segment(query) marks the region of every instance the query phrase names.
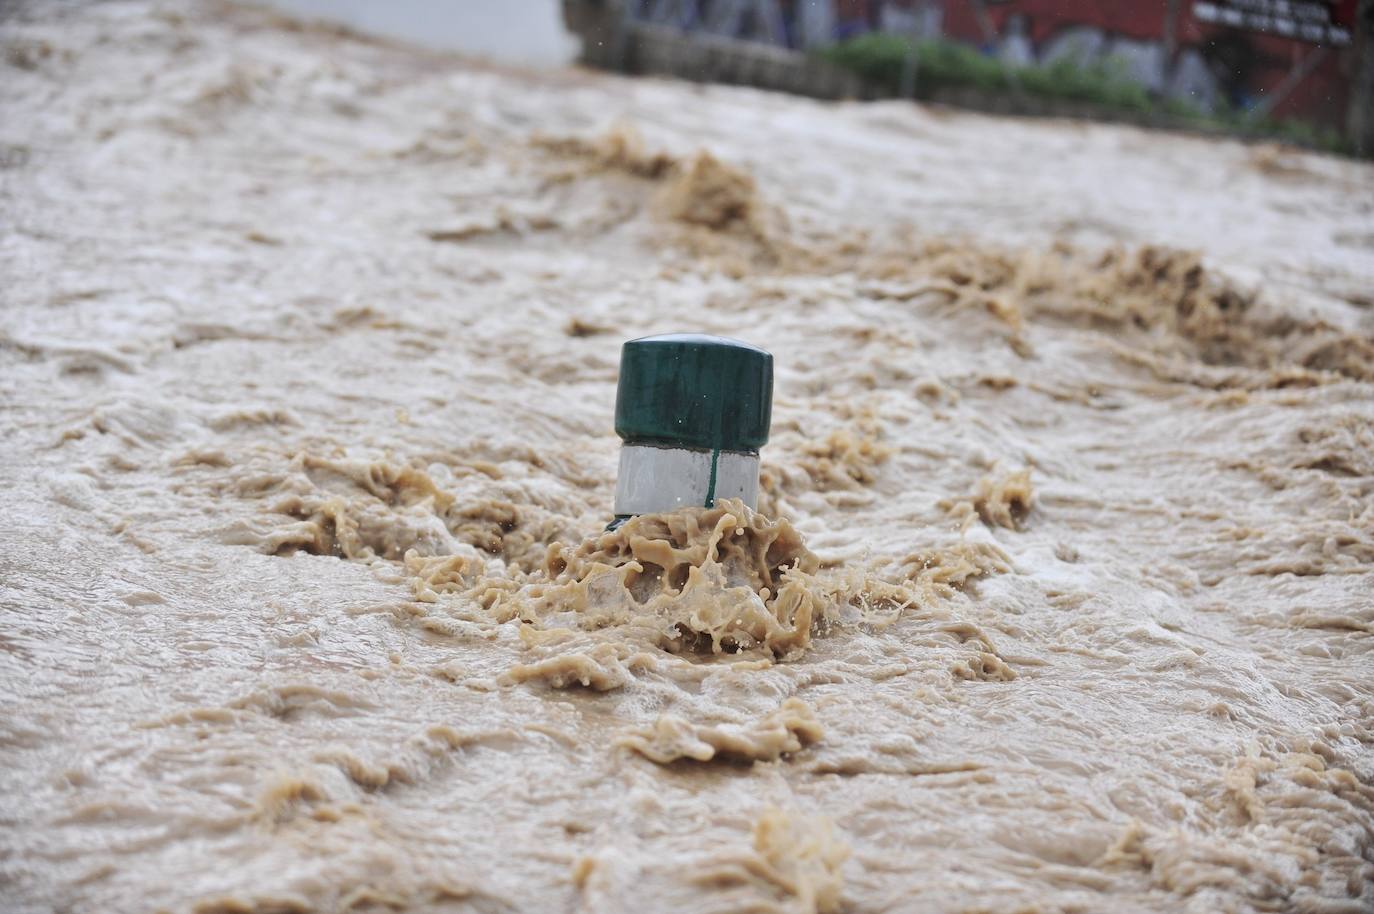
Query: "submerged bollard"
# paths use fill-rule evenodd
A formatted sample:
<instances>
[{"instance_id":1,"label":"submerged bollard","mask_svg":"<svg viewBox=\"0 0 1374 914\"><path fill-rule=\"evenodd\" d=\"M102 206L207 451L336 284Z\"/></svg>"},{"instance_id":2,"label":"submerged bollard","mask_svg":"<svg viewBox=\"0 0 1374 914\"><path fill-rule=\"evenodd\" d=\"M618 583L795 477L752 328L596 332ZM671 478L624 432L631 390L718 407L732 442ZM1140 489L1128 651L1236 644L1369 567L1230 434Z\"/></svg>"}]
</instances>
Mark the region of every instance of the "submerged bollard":
<instances>
[{"instance_id":1,"label":"submerged bollard","mask_svg":"<svg viewBox=\"0 0 1374 914\"><path fill-rule=\"evenodd\" d=\"M712 507L719 498L737 498L756 508L759 482L759 449L768 441L773 383L771 355L758 347L730 338L686 333L645 337L623 343L615 412L615 431L623 440L619 461L613 530L631 516L694 506Z\"/></svg>"}]
</instances>

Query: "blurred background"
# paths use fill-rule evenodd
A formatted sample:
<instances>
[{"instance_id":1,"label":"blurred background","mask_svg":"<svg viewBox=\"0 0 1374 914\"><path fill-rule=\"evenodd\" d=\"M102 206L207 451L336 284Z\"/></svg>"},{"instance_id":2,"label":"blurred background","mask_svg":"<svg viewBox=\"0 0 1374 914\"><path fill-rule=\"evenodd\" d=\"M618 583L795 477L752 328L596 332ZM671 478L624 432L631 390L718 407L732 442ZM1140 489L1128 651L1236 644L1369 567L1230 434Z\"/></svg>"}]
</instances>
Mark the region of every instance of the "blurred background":
<instances>
[{"instance_id":1,"label":"blurred background","mask_svg":"<svg viewBox=\"0 0 1374 914\"><path fill-rule=\"evenodd\" d=\"M464 0L310 0L271 0L273 6L297 16L338 22L366 32L439 49L455 50L495 60L523 65L554 66L571 63L578 55L581 43L563 24L561 0L503 0L483 2Z\"/></svg>"},{"instance_id":2,"label":"blurred background","mask_svg":"<svg viewBox=\"0 0 1374 914\"><path fill-rule=\"evenodd\" d=\"M525 65L559 65L574 61L625 72L751 85L825 98L904 97L1007 114L1090 118L1206 132L1266 136L1347 154L1374 155L1374 74L1369 47L1374 8L1372 0L817 0L503 0L499 3L435 2L431 0L274 0L275 6L297 15L334 20L366 31Z\"/></svg>"}]
</instances>

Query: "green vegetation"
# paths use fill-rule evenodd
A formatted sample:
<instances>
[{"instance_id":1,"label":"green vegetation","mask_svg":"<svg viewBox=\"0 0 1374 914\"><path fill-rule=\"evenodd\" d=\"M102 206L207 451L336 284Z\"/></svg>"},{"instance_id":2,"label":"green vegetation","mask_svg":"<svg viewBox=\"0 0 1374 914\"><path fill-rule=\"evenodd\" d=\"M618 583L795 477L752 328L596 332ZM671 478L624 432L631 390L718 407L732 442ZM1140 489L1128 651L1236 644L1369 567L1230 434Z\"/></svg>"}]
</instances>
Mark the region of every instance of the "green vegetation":
<instances>
[{"instance_id":1,"label":"green vegetation","mask_svg":"<svg viewBox=\"0 0 1374 914\"><path fill-rule=\"evenodd\" d=\"M886 33L871 33L822 50L822 57L855 72L875 86L895 94L899 92L908 55L914 50L916 94L925 98L940 88L967 87L990 91L1020 91L1033 96L1095 103L1120 108L1142 111L1151 109L1151 99L1142 87L1128 78L1113 61L1084 67L1067 58L1045 66L1013 67L961 43L938 40L911 41L900 36Z\"/></svg>"},{"instance_id":2,"label":"green vegetation","mask_svg":"<svg viewBox=\"0 0 1374 914\"><path fill-rule=\"evenodd\" d=\"M822 58L856 73L879 92L900 95L906 69L914 61L914 95L926 100L947 89L970 89L988 93L1082 103L1100 108L1104 117L1117 116L1204 131L1273 138L1334 152L1348 152L1339 132L1298 121L1277 121L1270 118L1254 118L1241 111L1206 112L1182 99L1155 99L1111 59L1084 66L1068 58L1044 65L1016 66L984 54L969 45L943 40L912 41L902 36L885 33L870 33L821 50Z\"/></svg>"}]
</instances>

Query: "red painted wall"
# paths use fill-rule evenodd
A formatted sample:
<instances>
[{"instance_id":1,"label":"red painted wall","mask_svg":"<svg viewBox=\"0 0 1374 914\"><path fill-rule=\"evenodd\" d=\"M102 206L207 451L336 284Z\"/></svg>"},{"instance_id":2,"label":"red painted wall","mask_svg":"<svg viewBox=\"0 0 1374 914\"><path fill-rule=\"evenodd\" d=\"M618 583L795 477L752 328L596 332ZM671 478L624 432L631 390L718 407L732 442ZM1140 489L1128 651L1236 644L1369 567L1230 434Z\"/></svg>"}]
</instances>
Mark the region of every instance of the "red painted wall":
<instances>
[{"instance_id":1,"label":"red painted wall","mask_svg":"<svg viewBox=\"0 0 1374 914\"><path fill-rule=\"evenodd\" d=\"M1018 13L1027 17L1030 37L1037 48L1060 31L1073 26L1087 25L1137 40L1163 40L1165 3L1124 0L1012 0L983 4L995 30L1001 33L1009 17ZM1195 47L1206 56L1216 56L1219 47L1231 46L1244 62L1244 78L1235 87L1237 95L1252 103L1278 87L1296 63L1318 46L1270 34L1226 27L1200 21L1193 14L1194 0L1180 0L1177 35L1178 48ZM1279 118L1292 117L1338 127L1344 123L1354 51L1347 47L1328 49L1324 61L1272 113ZM981 46L986 42L971 0L944 0L944 30L950 37ZM1330 4L1334 23L1353 27L1357 0L1338 0Z\"/></svg>"}]
</instances>

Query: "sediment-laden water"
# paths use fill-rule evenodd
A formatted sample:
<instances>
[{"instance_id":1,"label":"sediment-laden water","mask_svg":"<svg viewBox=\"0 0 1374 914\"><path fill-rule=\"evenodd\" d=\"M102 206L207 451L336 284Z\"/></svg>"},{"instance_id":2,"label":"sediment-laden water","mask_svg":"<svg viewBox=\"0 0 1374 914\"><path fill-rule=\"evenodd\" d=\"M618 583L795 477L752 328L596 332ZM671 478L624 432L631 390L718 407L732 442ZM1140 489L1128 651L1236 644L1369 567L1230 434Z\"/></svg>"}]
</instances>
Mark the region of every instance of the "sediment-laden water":
<instances>
[{"instance_id":1,"label":"sediment-laden water","mask_svg":"<svg viewBox=\"0 0 1374 914\"><path fill-rule=\"evenodd\" d=\"M489 67L211 3L24 6L0 26L0 690L0 894L14 911L1195 911L1364 911L1374 898L1374 168L1289 150L1074 123L1009 121L898 104L828 105L751 91ZM735 335L775 353L776 401L757 514L738 504L638 519L609 534L618 441L610 429L620 342L676 329Z\"/></svg>"}]
</instances>

